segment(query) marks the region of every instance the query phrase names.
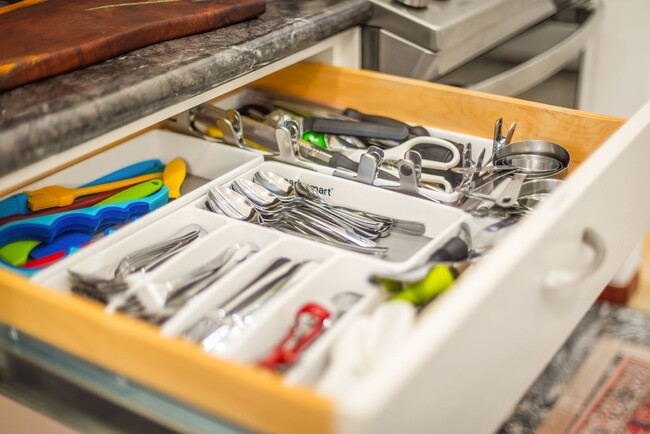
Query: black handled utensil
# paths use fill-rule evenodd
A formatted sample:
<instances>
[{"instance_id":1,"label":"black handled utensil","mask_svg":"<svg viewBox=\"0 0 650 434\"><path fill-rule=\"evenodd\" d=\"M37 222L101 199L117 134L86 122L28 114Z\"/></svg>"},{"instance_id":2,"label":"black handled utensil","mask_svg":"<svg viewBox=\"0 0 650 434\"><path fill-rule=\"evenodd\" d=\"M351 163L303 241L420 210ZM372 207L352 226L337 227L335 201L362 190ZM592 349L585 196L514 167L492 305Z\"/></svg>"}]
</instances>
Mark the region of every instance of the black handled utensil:
<instances>
[{"instance_id":1,"label":"black handled utensil","mask_svg":"<svg viewBox=\"0 0 650 434\"><path fill-rule=\"evenodd\" d=\"M429 132L424 127L418 126L412 126L398 120L392 118L364 113L352 108L348 108L343 111L343 115L358 121L367 122L384 125L402 126L406 127L412 136L430 136Z\"/></svg>"},{"instance_id":2,"label":"black handled utensil","mask_svg":"<svg viewBox=\"0 0 650 434\"><path fill-rule=\"evenodd\" d=\"M409 136L409 131L407 127L403 125L388 125L366 122L360 122L334 119L314 118L305 118L302 122L302 131L358 137L379 139L386 140L396 140L401 141L406 140Z\"/></svg>"}]
</instances>

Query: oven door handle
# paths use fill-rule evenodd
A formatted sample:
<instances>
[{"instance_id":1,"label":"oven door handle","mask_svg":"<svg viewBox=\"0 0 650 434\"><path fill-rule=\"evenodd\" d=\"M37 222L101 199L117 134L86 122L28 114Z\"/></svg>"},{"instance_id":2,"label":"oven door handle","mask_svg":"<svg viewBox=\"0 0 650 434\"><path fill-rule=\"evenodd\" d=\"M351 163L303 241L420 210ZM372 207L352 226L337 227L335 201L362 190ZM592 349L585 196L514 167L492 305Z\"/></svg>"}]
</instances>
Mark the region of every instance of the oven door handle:
<instances>
[{"instance_id":1,"label":"oven door handle","mask_svg":"<svg viewBox=\"0 0 650 434\"><path fill-rule=\"evenodd\" d=\"M585 47L588 39L594 32L598 21L602 12L599 8L595 8L581 26L567 38L546 51L507 71L470 86L468 88L474 90L508 96L516 96L546 80L558 72L567 64L576 58Z\"/></svg>"}]
</instances>

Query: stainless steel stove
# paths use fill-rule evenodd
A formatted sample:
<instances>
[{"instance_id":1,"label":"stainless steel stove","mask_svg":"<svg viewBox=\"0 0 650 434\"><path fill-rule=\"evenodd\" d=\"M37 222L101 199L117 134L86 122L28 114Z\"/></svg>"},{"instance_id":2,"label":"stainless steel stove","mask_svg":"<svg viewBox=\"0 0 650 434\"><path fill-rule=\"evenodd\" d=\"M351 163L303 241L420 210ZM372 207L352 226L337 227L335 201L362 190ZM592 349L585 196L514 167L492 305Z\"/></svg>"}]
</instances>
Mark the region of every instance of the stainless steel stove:
<instances>
[{"instance_id":1,"label":"stainless steel stove","mask_svg":"<svg viewBox=\"0 0 650 434\"><path fill-rule=\"evenodd\" d=\"M426 80L445 81L446 76L453 72L450 82L497 93L514 95L529 89L540 82L541 74L525 83L515 77L508 80L511 88L483 88L482 83L461 83L463 79L477 75L456 72L487 53L488 58L495 49L503 58L504 47L515 46L518 64L524 64L544 53L554 59L555 63L542 68L548 77L549 70L555 72L579 58L584 48L587 36L593 30L596 14L582 12L595 9L588 0L371 0L374 8L373 16L364 29L363 38L363 68ZM520 59L524 44L532 50L527 59ZM408 6L402 3L426 5L422 7ZM494 77L482 77L494 84ZM492 69L483 62L482 67ZM562 44L565 39L569 40L569 44ZM517 42L517 38L523 38L523 42ZM505 70L495 74L501 76ZM561 45L571 45L567 49Z\"/></svg>"}]
</instances>

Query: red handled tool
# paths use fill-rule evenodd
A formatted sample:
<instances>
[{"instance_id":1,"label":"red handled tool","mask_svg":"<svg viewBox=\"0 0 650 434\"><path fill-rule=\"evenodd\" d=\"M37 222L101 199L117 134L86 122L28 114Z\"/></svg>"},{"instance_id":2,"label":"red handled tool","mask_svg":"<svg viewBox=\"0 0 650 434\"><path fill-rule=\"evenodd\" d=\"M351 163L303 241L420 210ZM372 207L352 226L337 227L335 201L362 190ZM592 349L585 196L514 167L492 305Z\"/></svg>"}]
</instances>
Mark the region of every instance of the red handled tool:
<instances>
[{"instance_id":1,"label":"red handled tool","mask_svg":"<svg viewBox=\"0 0 650 434\"><path fill-rule=\"evenodd\" d=\"M361 298L361 294L349 291L343 291L335 294L332 298L321 304L313 302L305 303L296 313L294 323L292 327L271 353L260 361L259 365L277 372L283 372L295 364L303 352L335 321L351 308Z\"/></svg>"},{"instance_id":2,"label":"red handled tool","mask_svg":"<svg viewBox=\"0 0 650 434\"><path fill-rule=\"evenodd\" d=\"M272 352L259 362L260 365L274 371L283 371L295 363L301 354L329 325L329 321L331 314L329 310L316 303L307 303L300 308L296 314L293 326Z\"/></svg>"}]
</instances>

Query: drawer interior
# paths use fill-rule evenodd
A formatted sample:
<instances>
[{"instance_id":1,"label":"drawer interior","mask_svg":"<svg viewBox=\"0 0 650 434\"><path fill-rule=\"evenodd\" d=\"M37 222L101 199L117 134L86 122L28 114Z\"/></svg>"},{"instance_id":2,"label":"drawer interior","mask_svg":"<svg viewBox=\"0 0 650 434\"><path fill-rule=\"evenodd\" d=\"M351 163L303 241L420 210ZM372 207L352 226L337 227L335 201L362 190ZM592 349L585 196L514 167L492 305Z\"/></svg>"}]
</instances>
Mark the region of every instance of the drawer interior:
<instances>
[{"instance_id":1,"label":"drawer interior","mask_svg":"<svg viewBox=\"0 0 650 434\"><path fill-rule=\"evenodd\" d=\"M335 412L332 401L310 389L324 368L332 344L353 318L372 311L385 297L368 280L368 274L382 270L403 270L419 263L456 232L466 218L460 210L278 163L263 163L259 155L163 131L152 131L29 186L38 187L56 182L79 183L87 181L89 175L111 163L117 167L146 158L185 158L192 174L208 180L206 184L179 200L113 234L109 239L91 246L35 276L31 282L0 269L4 303L0 303L0 320L79 356L252 430L332 432ZM624 122L619 119L363 71L311 64L299 64L257 81L253 87L341 108L347 107L449 132L451 137L469 137L488 146L496 118L503 117L506 125L515 120L518 124L515 140L540 139L560 143L571 152L573 171ZM259 169L270 170L290 179L333 190L331 202L393 217L426 221L428 237L394 261L349 252L211 213L205 209L206 191L212 185L229 185L235 179L251 179ZM219 253L212 247L215 243L254 242L260 250L190 304L158 327L122 314L107 315L100 304L69 294L67 268L92 272L117 261L128 252L171 235L187 225L199 223L207 232L204 238L152 274L152 279L172 277L195 266L196 259ZM245 329L235 344L212 349L209 356L198 344L188 342L184 333L196 317L205 314L240 289L246 279L259 273L278 257L312 262L300 280L277 295L277 300L256 318L256 327ZM327 299L344 288L360 293L360 300L304 354L304 361L282 378L254 366L291 325L293 312L307 301ZM436 315L432 305L422 315Z\"/></svg>"},{"instance_id":2,"label":"drawer interior","mask_svg":"<svg viewBox=\"0 0 650 434\"><path fill-rule=\"evenodd\" d=\"M387 76L387 80L376 80L370 71L357 71L320 65L300 64L262 79L253 85L258 88L301 98L307 97L312 101L340 108L354 107L361 111L386 116L416 124L488 139L493 136L494 121L502 116L505 126L517 121L517 129L513 141L533 139L545 140L560 144L571 152L572 166L577 167L624 123L623 119L520 100L508 97L487 94L399 77Z\"/></svg>"}]
</instances>

